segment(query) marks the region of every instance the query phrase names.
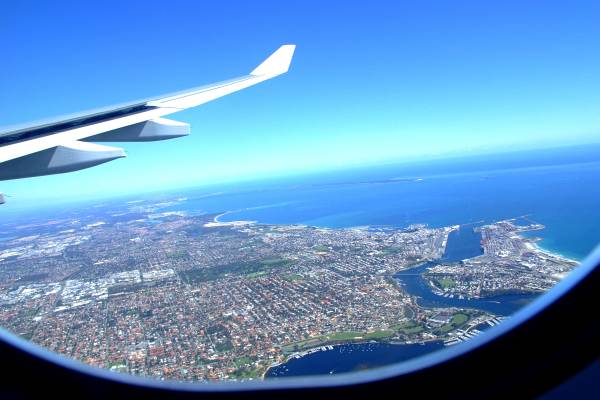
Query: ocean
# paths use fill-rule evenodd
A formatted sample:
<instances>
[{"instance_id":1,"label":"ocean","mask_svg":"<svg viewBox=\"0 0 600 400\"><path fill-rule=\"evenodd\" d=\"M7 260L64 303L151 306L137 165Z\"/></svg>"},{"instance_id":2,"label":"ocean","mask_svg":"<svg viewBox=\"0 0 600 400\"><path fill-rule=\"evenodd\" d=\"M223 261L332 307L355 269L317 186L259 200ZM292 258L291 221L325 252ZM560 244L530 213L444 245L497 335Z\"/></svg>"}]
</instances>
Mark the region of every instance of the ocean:
<instances>
[{"instance_id":1,"label":"ocean","mask_svg":"<svg viewBox=\"0 0 600 400\"><path fill-rule=\"evenodd\" d=\"M600 146L592 146L476 157L417 164L403 164L326 173L246 186L233 191L204 192L202 198L191 198L185 208L202 209L206 212L230 211L221 217L222 221L247 220L276 224L301 224L338 228L366 225L404 227L418 222L435 227L455 225L472 226L527 215L529 220L544 224L546 229L530 234L541 238L540 247L581 261L600 241ZM332 350L320 351L285 363L269 370L266 378L348 372L398 362L442 349L440 342L417 345L358 343L335 346ZM500 315L510 315L533 299L535 295L507 295L484 299L450 299L435 295L419 274L428 266L424 265L396 276L411 294L418 296L420 305L431 307L464 307L481 309ZM461 228L461 237L451 237L445 257L449 261L476 256L479 250L479 236L470 229Z\"/></svg>"},{"instance_id":2,"label":"ocean","mask_svg":"<svg viewBox=\"0 0 600 400\"><path fill-rule=\"evenodd\" d=\"M600 165L600 144L583 146L406 163L373 167L366 167L236 184L201 186L136 195L128 194L119 199L64 205L45 204L32 210L0 210L0 237L10 237L12 224L47 218L68 217L78 213L83 206L92 210L95 203L122 203L128 200L163 197L184 196L189 199L165 210L195 213L228 213L221 217L221 221L248 220L274 224L303 224L335 228L370 225L400 227L421 223L434 227L494 221L526 215L532 220L544 224L547 228L530 234L543 238L539 246L580 261L600 242Z\"/></svg>"},{"instance_id":3,"label":"ocean","mask_svg":"<svg viewBox=\"0 0 600 400\"><path fill-rule=\"evenodd\" d=\"M359 168L254 182L182 189L150 195L131 196L114 202L137 199L184 196L188 199L160 211L185 211L191 214L228 212L219 219L223 221L249 220L270 224L302 224L334 228L361 226L388 226L401 228L415 223L438 227L456 225L471 226L527 215L529 220L544 224L546 228L529 234L541 238L540 247L580 261L600 242L600 145L531 151ZM319 352L291 361L270 371L268 376L291 376L312 373L335 373L382 365L400 361L442 348L442 344L410 345L362 343L337 346L332 350ZM418 274L426 265L396 276L423 306L447 307L454 306L479 308L501 315L509 315L531 300L533 296L515 295L483 300L446 299L432 293ZM449 241L448 257L462 259L479 250L477 237L460 228L462 237ZM12 237L12 225L4 225L0 231L0 237ZM62 213L76 213L76 207L69 207L60 213L48 212L49 217L57 218Z\"/></svg>"},{"instance_id":4,"label":"ocean","mask_svg":"<svg viewBox=\"0 0 600 400\"><path fill-rule=\"evenodd\" d=\"M433 161L419 164L402 164L308 175L270 181L179 192L190 197L189 201L175 207L204 213L231 211L219 219L223 221L248 220L274 224L303 224L335 228L369 225L403 227L416 223L422 223L434 227L494 221L526 215L532 220L546 225L546 229L533 233L542 239L540 246L568 257L581 260L596 246L600 238L600 208L597 200L600 196L600 146L590 146Z\"/></svg>"}]
</instances>

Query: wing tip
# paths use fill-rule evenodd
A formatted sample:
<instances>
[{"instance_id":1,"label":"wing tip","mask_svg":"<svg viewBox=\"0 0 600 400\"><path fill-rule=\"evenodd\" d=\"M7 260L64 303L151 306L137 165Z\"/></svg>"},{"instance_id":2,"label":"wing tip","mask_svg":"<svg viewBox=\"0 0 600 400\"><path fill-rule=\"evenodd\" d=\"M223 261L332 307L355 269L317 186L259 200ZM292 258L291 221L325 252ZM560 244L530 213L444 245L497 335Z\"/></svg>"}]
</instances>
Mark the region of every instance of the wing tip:
<instances>
[{"instance_id":1,"label":"wing tip","mask_svg":"<svg viewBox=\"0 0 600 400\"><path fill-rule=\"evenodd\" d=\"M251 75L258 76L276 76L287 72L291 63L296 46L295 44L287 44L280 47L251 72Z\"/></svg>"}]
</instances>

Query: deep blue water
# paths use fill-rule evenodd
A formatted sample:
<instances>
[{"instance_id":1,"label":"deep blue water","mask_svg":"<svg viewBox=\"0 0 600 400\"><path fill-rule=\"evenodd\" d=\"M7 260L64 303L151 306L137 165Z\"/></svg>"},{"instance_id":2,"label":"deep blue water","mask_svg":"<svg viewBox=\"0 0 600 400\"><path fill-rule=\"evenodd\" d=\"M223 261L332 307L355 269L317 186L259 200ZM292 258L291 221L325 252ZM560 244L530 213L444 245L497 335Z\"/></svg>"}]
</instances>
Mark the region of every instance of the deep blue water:
<instances>
[{"instance_id":1,"label":"deep blue water","mask_svg":"<svg viewBox=\"0 0 600 400\"><path fill-rule=\"evenodd\" d=\"M436 227L471 223L481 221L489 222L528 214L531 219L546 225L546 229L531 234L544 238L540 246L575 259L583 259L600 240L600 208L597 200L600 196L600 144L567 148L511 153L354 169L263 181L166 191L151 195L131 195L128 199L167 197L174 194L188 196L189 200L171 209L211 213L234 211L222 217L223 222L241 219L258 221L264 223L305 224L329 227L346 227L366 225L383 225L403 227L413 223L424 223ZM29 214L41 219L45 217L54 218L71 210L76 213L81 207L74 204L70 206L37 208ZM22 220L29 215L24 211L16 213L0 207L0 231L5 222ZM4 234L11 234L9 225Z\"/></svg>"},{"instance_id":2,"label":"deep blue water","mask_svg":"<svg viewBox=\"0 0 600 400\"><path fill-rule=\"evenodd\" d=\"M334 346L333 350L320 351L298 359L292 359L287 362L269 370L266 377L271 378L290 376L297 376L329 374L357 371L391 364L417 357L444 348L442 342L432 342L424 344L397 344L375 343L350 344Z\"/></svg>"},{"instance_id":3,"label":"deep blue water","mask_svg":"<svg viewBox=\"0 0 600 400\"><path fill-rule=\"evenodd\" d=\"M405 289L411 294L417 296L419 305L426 307L453 307L474 308L490 312L494 314L506 316L510 315L537 297L536 295L528 294L511 294L488 297L484 299L471 299L447 298L436 294L432 292L428 283L421 275L431 264L427 263L415 268L396 274L394 277L400 281Z\"/></svg>"},{"instance_id":4,"label":"deep blue water","mask_svg":"<svg viewBox=\"0 0 600 400\"><path fill-rule=\"evenodd\" d=\"M474 308L505 316L512 314L534 299L538 295L526 294L510 294L480 299L469 299L451 298L440 296L431 291L430 286L421 274L429 267L435 265L435 262L428 262L408 270L397 273L394 277L400 281L405 289L412 295L418 296L418 302L421 306L430 307L455 307ZM449 236L447 246L442 261L449 262L456 262L483 254L480 243L481 234L474 231L474 225L469 225L452 232Z\"/></svg>"},{"instance_id":5,"label":"deep blue water","mask_svg":"<svg viewBox=\"0 0 600 400\"><path fill-rule=\"evenodd\" d=\"M547 228L534 234L543 238L540 246L580 260L593 249L600 239L600 208L597 200L600 196L600 146L596 146L591 154L580 149L555 150L552 157L545 153L525 153L474 159L469 162L446 160L431 164L390 166L292 178L285 181L239 187L234 190L217 189L211 194L205 190L192 197L186 207L207 212L234 211L222 217L223 221L254 220L264 223L305 224L329 227L346 227L368 225L386 225L403 227L413 223L424 223L436 227L471 223L481 221L489 222L525 215Z\"/></svg>"},{"instance_id":6,"label":"deep blue water","mask_svg":"<svg viewBox=\"0 0 600 400\"><path fill-rule=\"evenodd\" d=\"M469 225L461 225L459 229L449 233L448 242L442 259L447 262L458 262L465 259L476 257L484 253L481 244L481 234L473 229L481 224L471 224Z\"/></svg>"},{"instance_id":7,"label":"deep blue water","mask_svg":"<svg viewBox=\"0 0 600 400\"><path fill-rule=\"evenodd\" d=\"M532 154L522 159L512 156L505 159L480 160L461 167L443 162L437 167L389 167L370 172L356 171L355 175L346 172L309 182L257 192L250 191L232 196L227 210L236 209L235 204L241 197L246 205L220 219L227 221L243 219L269 223L297 223L333 227L376 225L406 226L412 223L424 223L435 226L463 225L450 235L443 261L454 262L481 254L480 235L473 230L475 226L498 220L526 215L529 219L545 224L546 229L532 233L543 238L542 247L581 260L600 240L600 208L596 199L600 193L600 159L578 159L579 154L553 156L542 154L536 163ZM339 373L396 363L443 348L442 344L410 345L364 343L343 345L292 360L269 371L267 377ZM431 307L460 307L475 308L501 315L510 315L535 298L535 295L505 295L483 299L444 298L433 293L421 275L430 264L425 264L395 275L409 293L419 297L419 305Z\"/></svg>"},{"instance_id":8,"label":"deep blue water","mask_svg":"<svg viewBox=\"0 0 600 400\"><path fill-rule=\"evenodd\" d=\"M175 194L186 196L190 199L165 210L184 210L194 213L215 213L229 211L221 220L255 220L261 223L290 224L304 224L336 228L367 225L378 225L402 227L415 223L424 223L434 227L479 224L526 215L532 220L544 224L546 229L528 234L542 237L541 247L581 260L596 246L600 237L600 145L578 147L494 155L367 168L361 168L268 181L180 190ZM356 344L337 346L335 350L316 353L297 360L292 360L281 368L279 375L297 375L348 371L401 361L437 349L440 343L424 345ZM515 295L483 300L450 299L434 295L419 274L428 266L424 265L397 275L408 291L420 297L420 305L443 307L453 306L478 308L502 315L509 315L533 297ZM474 256L478 250L478 235L464 227L451 237L445 257L450 262ZM12 235L12 225L1 228L6 236ZM48 211L48 215L56 218L58 213ZM8 222L8 215L2 215L3 222ZM78 211L74 207L61 209L66 210Z\"/></svg>"},{"instance_id":9,"label":"deep blue water","mask_svg":"<svg viewBox=\"0 0 600 400\"><path fill-rule=\"evenodd\" d=\"M381 343L364 343L335 346L333 350L321 351L307 355L298 359L293 358L285 363L270 369L267 374L267 378L323 374L333 374L377 367L400 362L445 348L439 341L431 343L405 345ZM430 307L460 307L481 309L499 315L510 315L534 299L537 295L504 295L483 299L470 299L448 298L434 294L421 274L429 267L436 263L429 262L396 274L395 277L409 293L419 297L418 302L421 306ZM470 224L452 232L449 237L443 261L448 262L456 262L482 254L482 250L480 245L481 235L472 228L477 225Z\"/></svg>"}]
</instances>

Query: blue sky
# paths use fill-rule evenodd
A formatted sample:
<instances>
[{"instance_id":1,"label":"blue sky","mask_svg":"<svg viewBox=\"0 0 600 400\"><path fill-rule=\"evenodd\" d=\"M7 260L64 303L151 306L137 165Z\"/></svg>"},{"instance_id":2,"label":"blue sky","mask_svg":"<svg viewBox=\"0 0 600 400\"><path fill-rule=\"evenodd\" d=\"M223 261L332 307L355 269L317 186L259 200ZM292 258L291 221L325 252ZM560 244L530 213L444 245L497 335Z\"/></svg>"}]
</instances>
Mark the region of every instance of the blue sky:
<instances>
[{"instance_id":1,"label":"blue sky","mask_svg":"<svg viewBox=\"0 0 600 400\"><path fill-rule=\"evenodd\" d=\"M408 161L421 158L595 142L600 142L600 3L596 1L504 1L400 2L299 1L295 2L171 1L133 2L3 2L0 6L0 49L3 55L0 67L0 125L11 125L157 95L246 74L281 44L294 43L298 48L289 74L197 108L169 116L192 124L192 136L167 142L122 144L129 157L76 173L0 183L0 190L23 202L59 196L91 196L212 183L365 164Z\"/></svg>"}]
</instances>

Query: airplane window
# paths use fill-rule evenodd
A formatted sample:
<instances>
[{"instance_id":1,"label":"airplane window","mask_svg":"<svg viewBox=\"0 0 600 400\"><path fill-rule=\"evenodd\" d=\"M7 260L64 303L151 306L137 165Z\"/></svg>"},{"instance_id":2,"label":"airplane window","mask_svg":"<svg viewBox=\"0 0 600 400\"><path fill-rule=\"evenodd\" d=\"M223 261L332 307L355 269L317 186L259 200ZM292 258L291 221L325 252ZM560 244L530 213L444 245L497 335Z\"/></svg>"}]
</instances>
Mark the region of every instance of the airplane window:
<instances>
[{"instance_id":1,"label":"airplane window","mask_svg":"<svg viewBox=\"0 0 600 400\"><path fill-rule=\"evenodd\" d=\"M355 5L237 6L226 11L231 21L207 21L203 14L224 15L222 5L207 11L189 3L169 11L173 25L155 29L163 11L119 5L119 16L112 7L81 5L38 6L25 10L15 5L0 24L1 37L20 38L9 45L16 57L5 62L0 102L7 125L165 93L219 79L255 69L242 78L42 124L0 129L0 280L0 327L43 348L97 368L154 379L198 382L268 380L372 370L456 347L493 329L560 282L593 250L600 240L600 135L597 25L589 5L576 9L511 3L504 5L392 5L366 10ZM76 36L46 14L71 16ZM32 65L30 51L43 54L48 71ZM216 38L211 31L219 24L232 35ZM94 39L99 47L81 50L80 43ZM113 16L117 22L91 18L103 13ZM26 26L16 23L27 16L37 22ZM29 30L50 35L23 35ZM116 44L109 30L122 38Z\"/></svg>"}]
</instances>

